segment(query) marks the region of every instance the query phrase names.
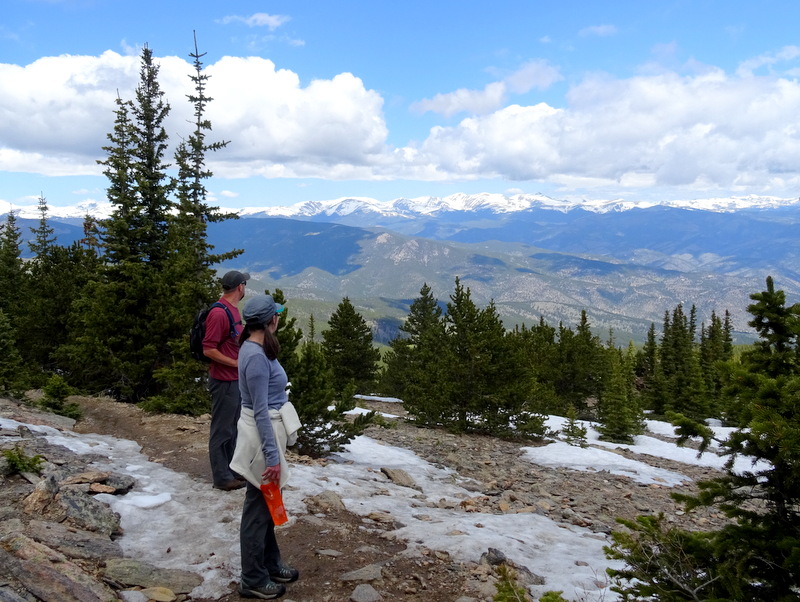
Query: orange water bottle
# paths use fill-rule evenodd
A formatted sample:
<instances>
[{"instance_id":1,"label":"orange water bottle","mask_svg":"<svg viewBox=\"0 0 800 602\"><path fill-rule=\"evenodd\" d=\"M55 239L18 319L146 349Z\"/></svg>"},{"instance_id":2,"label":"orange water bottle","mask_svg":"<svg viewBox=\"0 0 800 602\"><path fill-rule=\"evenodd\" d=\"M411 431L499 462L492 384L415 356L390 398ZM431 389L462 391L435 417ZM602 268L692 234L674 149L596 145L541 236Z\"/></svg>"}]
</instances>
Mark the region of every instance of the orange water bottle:
<instances>
[{"instance_id":1,"label":"orange water bottle","mask_svg":"<svg viewBox=\"0 0 800 602\"><path fill-rule=\"evenodd\" d=\"M283 502L280 489L277 484L273 482L262 483L260 487L270 513L276 526L286 523L288 519Z\"/></svg>"}]
</instances>

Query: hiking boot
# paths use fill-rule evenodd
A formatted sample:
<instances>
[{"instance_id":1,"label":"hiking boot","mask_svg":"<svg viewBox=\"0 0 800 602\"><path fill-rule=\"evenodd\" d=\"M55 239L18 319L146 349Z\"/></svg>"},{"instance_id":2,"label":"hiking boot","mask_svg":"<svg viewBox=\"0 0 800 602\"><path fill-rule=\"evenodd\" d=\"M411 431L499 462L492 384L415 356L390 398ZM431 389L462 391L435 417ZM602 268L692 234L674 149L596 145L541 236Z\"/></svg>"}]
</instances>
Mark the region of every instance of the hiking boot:
<instances>
[{"instance_id":1,"label":"hiking boot","mask_svg":"<svg viewBox=\"0 0 800 602\"><path fill-rule=\"evenodd\" d=\"M297 569L284 565L280 565L278 569L269 571L270 578L274 581L280 583L288 583L296 581L299 577L299 572Z\"/></svg>"},{"instance_id":2,"label":"hiking boot","mask_svg":"<svg viewBox=\"0 0 800 602\"><path fill-rule=\"evenodd\" d=\"M218 486L215 485L214 488L224 491L230 491L237 490L243 488L246 484L246 480L234 479Z\"/></svg>"},{"instance_id":3,"label":"hiking boot","mask_svg":"<svg viewBox=\"0 0 800 602\"><path fill-rule=\"evenodd\" d=\"M283 596L286 590L284 585L270 581L266 585L259 587L246 587L240 584L238 591L239 596L245 598L270 599L275 599Z\"/></svg>"}]
</instances>

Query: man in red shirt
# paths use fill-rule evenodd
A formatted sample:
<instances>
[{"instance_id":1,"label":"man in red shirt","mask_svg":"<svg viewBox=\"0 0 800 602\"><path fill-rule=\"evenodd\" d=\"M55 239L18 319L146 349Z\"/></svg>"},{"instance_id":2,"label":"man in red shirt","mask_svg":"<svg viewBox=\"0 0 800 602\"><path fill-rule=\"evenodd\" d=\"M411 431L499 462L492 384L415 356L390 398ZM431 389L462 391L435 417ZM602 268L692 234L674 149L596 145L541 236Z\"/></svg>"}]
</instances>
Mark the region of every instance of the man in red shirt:
<instances>
[{"instance_id":1,"label":"man in red shirt","mask_svg":"<svg viewBox=\"0 0 800 602\"><path fill-rule=\"evenodd\" d=\"M221 280L223 294L219 301L228 311L220 307L213 307L207 315L205 336L203 340L204 355L211 360L209 367L209 389L212 399L212 413L209 438L209 454L214 488L227 491L243 488L246 482L230 470L229 465L235 449L237 433L237 424L241 409L238 382L238 337L242 329L238 304L245 295L246 281L250 279L250 274L233 270L226 273Z\"/></svg>"}]
</instances>

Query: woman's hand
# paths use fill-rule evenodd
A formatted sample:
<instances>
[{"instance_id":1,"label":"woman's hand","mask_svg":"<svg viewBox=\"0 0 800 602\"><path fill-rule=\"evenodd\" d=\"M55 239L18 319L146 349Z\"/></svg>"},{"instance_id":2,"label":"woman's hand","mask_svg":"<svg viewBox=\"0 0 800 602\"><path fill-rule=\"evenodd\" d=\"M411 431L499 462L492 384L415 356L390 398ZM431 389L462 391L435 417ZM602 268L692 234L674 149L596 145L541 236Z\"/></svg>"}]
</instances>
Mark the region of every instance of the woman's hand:
<instances>
[{"instance_id":1,"label":"woman's hand","mask_svg":"<svg viewBox=\"0 0 800 602\"><path fill-rule=\"evenodd\" d=\"M267 467L262 474L262 482L271 482L280 483L280 479L281 471L280 464L275 465Z\"/></svg>"}]
</instances>

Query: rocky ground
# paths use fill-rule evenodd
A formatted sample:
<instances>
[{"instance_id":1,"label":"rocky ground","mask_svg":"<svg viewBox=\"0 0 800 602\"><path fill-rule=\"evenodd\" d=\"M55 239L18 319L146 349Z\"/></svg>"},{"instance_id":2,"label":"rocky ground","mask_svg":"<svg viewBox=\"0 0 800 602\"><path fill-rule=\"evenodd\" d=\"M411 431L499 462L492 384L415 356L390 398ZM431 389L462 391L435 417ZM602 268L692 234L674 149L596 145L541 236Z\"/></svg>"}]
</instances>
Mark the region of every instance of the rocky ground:
<instances>
[{"instance_id":1,"label":"rocky ground","mask_svg":"<svg viewBox=\"0 0 800 602\"><path fill-rule=\"evenodd\" d=\"M721 526L724 517L708 510L685 513L670 497L671 491L693 492L694 484L679 487L643 486L616 475L539 467L520 459L520 445L488 437L457 435L415 427L400 417L392 428L370 427L366 434L382 442L412 450L427 461L450 468L478 484L464 511L495 513L535 512L561 522L584 526L601 534L615 528L615 518L663 512L672 523L693 530ZM381 535L394 527L390 519L370 520L351 514L338 505L334 495L306 501L315 514L302 516L281 539L282 552L303 571L301 580L291 585L285 600L321 602L388 600L398 599L440 602L491 600L496 590L491 556L483 562L463 563L453 561L446 552L432 549L411 557L396 555L405 548L404 543ZM208 416L147 415L134 406L103 399L76 397L84 417L73 425L63 419L52 418L60 427L136 440L150 459L208 483L209 469L207 456ZM31 505L32 494L44 488L32 475L0 477L0 500L6 506L0 513L0 554L13 554L0 560L19 563L20 540L9 543L12 533L23 532L30 541L40 541L43 520L52 531L57 523L80 533L80 522L63 511L48 513ZM120 561L113 552L104 552L108 558L81 559L74 562L97 577L104 593L129 590L122 599L137 602L152 599L186 600L190 585L180 581L185 575L162 576L162 581L172 585L161 598L133 597L132 590L143 590L154 596L153 570L134 587L118 574ZM16 602L48 598L33 598L21 587L19 576L0 570L0 601ZM714 471L647 456L637 456L638 460L688 475L696 481L714 477ZM12 402L0 400L0 414L22 421L47 420ZM55 480L63 493L51 494L51 499L66 498L65 475L86 473L77 466ZM403 415L400 405L372 403L373 409ZM95 484L83 482L80 487L88 493L107 482L95 475ZM225 602L240 600L232 583L230 594L220 599ZM314 460L294 456L289 461L310 462ZM520 570L523 580L537 578ZM60 457L62 467L70 462Z\"/></svg>"}]
</instances>

